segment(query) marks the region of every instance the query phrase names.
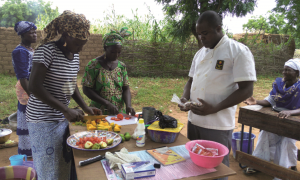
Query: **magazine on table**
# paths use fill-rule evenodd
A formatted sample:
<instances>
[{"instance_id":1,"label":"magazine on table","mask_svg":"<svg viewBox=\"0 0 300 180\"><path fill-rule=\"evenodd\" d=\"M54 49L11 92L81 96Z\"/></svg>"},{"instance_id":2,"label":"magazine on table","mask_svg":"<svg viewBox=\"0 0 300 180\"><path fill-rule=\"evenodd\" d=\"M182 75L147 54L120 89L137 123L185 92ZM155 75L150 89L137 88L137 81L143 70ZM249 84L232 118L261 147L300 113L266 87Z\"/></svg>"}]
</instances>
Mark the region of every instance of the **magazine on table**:
<instances>
[{"instance_id":1,"label":"magazine on table","mask_svg":"<svg viewBox=\"0 0 300 180\"><path fill-rule=\"evenodd\" d=\"M151 149L146 150L147 154L148 153L159 162L164 166L173 164L178 163L186 160L184 158L168 147L164 146L159 148Z\"/></svg>"}]
</instances>

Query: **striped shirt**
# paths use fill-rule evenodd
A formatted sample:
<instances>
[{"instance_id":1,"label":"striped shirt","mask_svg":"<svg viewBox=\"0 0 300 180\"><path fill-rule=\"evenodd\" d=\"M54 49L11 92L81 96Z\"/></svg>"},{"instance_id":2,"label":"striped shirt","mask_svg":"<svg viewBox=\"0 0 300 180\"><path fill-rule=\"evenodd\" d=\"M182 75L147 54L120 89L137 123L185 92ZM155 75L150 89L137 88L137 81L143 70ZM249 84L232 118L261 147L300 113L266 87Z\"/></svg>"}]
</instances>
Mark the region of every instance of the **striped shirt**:
<instances>
[{"instance_id":1,"label":"striped shirt","mask_svg":"<svg viewBox=\"0 0 300 180\"><path fill-rule=\"evenodd\" d=\"M63 53L56 45L54 42L51 42L41 46L36 50L33 59L32 63L42 63L46 66L47 70L43 85L48 92L65 105L68 106L70 102L70 99L74 92L76 86L77 80L77 76L79 69L79 55L74 53L74 59L72 60L67 59ZM64 119L63 113L55 109L44 103L37 98L31 93L27 106L26 113L26 119L28 122L51 121L63 121Z\"/></svg>"}]
</instances>

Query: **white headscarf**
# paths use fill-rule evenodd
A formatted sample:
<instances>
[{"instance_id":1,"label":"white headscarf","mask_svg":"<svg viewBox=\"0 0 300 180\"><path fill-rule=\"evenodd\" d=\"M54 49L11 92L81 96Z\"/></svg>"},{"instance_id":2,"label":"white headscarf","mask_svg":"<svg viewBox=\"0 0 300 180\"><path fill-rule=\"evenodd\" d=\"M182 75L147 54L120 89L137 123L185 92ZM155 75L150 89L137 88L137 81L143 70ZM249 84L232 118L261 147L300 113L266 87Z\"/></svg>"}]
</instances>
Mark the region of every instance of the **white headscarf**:
<instances>
[{"instance_id":1,"label":"white headscarf","mask_svg":"<svg viewBox=\"0 0 300 180\"><path fill-rule=\"evenodd\" d=\"M298 59L291 59L284 63L286 64L283 66L287 66L295 70L296 70L300 71L300 59L296 58Z\"/></svg>"}]
</instances>

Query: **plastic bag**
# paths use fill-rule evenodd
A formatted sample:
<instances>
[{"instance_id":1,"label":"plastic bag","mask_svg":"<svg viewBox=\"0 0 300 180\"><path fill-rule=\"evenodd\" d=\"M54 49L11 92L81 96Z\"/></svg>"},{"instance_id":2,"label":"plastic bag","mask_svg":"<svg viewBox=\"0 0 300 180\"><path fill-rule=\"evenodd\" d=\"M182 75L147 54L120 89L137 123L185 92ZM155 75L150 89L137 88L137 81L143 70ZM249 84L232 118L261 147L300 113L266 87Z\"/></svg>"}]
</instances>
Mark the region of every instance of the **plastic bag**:
<instances>
[{"instance_id":1,"label":"plastic bag","mask_svg":"<svg viewBox=\"0 0 300 180\"><path fill-rule=\"evenodd\" d=\"M218 149L212 148L206 148L201 145L200 146L197 142L192 149L192 153L193 152L200 155L207 156L214 156L218 155Z\"/></svg>"},{"instance_id":2,"label":"plastic bag","mask_svg":"<svg viewBox=\"0 0 300 180\"><path fill-rule=\"evenodd\" d=\"M176 119L172 117L167 115L163 115L162 112L157 110L155 115L155 119L160 122L159 123L160 128L164 129L165 128L177 128L177 121Z\"/></svg>"},{"instance_id":3,"label":"plastic bag","mask_svg":"<svg viewBox=\"0 0 300 180\"><path fill-rule=\"evenodd\" d=\"M179 105L184 106L182 107L186 110L190 110L192 104L196 106L200 106L202 105L199 101L199 103L189 101L185 103L182 103L179 97L175 94L174 93L171 101L172 102L174 102L178 104Z\"/></svg>"}]
</instances>

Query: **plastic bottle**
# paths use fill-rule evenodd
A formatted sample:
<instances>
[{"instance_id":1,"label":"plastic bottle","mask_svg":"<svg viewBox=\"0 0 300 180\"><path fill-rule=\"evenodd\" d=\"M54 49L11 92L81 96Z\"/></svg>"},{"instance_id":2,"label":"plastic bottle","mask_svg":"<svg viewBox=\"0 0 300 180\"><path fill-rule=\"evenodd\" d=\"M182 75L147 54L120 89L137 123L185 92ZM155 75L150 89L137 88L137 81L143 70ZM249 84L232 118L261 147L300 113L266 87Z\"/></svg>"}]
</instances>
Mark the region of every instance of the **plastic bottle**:
<instances>
[{"instance_id":1,"label":"plastic bottle","mask_svg":"<svg viewBox=\"0 0 300 180\"><path fill-rule=\"evenodd\" d=\"M146 135L145 130L144 119L140 118L142 119L139 119L139 123L138 121L136 136L137 135L136 145L137 147L141 147L145 146L145 133Z\"/></svg>"}]
</instances>

